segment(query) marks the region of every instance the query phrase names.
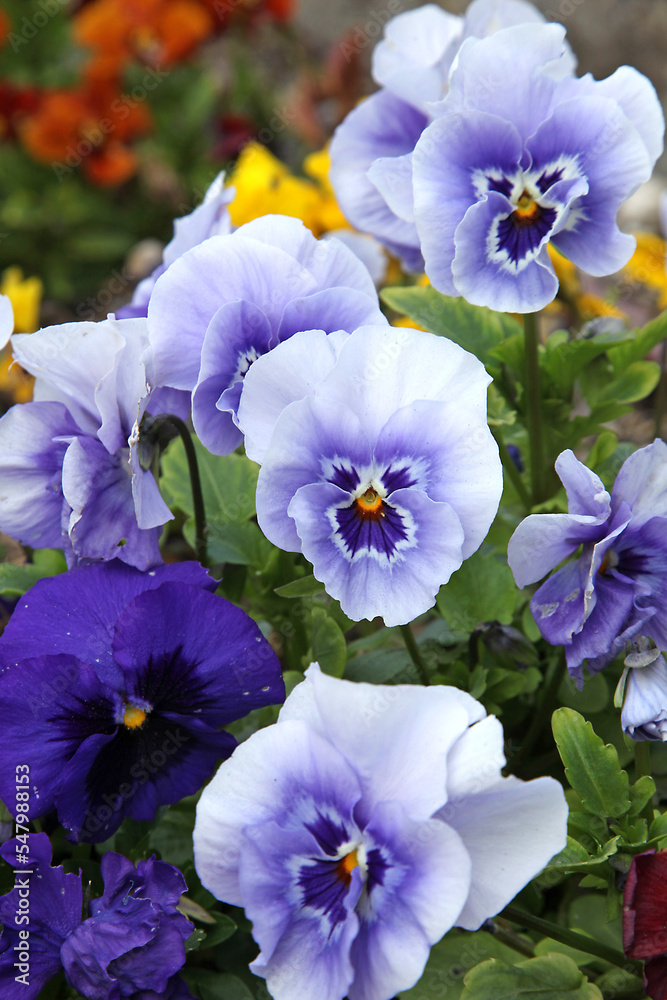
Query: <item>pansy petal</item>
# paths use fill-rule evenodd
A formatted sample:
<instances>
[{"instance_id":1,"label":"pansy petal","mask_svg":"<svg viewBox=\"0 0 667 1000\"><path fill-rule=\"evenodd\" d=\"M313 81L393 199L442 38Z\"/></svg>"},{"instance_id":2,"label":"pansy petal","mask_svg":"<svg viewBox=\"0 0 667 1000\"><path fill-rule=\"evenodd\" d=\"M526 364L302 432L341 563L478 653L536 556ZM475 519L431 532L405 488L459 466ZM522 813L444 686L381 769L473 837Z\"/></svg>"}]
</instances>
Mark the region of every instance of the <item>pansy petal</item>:
<instances>
[{"instance_id":1,"label":"pansy petal","mask_svg":"<svg viewBox=\"0 0 667 1000\"><path fill-rule=\"evenodd\" d=\"M323 673L317 664L311 664L306 673L306 680L295 688L280 712L279 723L302 721L333 745L356 767L365 796L354 812L362 821L367 821L375 803L392 800L401 802L407 816L415 820L427 820L444 803L448 781L447 762L452 749L472 724L484 718L484 708L468 694L450 686L438 686L428 690L414 684L395 685L389 688L371 684L337 680Z\"/></svg>"},{"instance_id":2,"label":"pansy petal","mask_svg":"<svg viewBox=\"0 0 667 1000\"><path fill-rule=\"evenodd\" d=\"M8 343L12 334L14 326L14 320L13 309L11 301L7 295L2 294L0 297L0 349L3 349Z\"/></svg>"},{"instance_id":3,"label":"pansy petal","mask_svg":"<svg viewBox=\"0 0 667 1000\"><path fill-rule=\"evenodd\" d=\"M367 175L367 171L376 158L401 156L412 151L428 121L425 114L389 92L382 90L365 100L353 110L336 130L330 146L331 167L330 180L341 208L348 220L359 230L373 234L391 250L399 253L409 270L421 269L421 256L418 237L414 224L399 218L393 213L376 187Z\"/></svg>"},{"instance_id":4,"label":"pansy petal","mask_svg":"<svg viewBox=\"0 0 667 1000\"><path fill-rule=\"evenodd\" d=\"M282 341L299 331L314 329L319 329L329 333L341 330L351 332L359 327L371 324L378 325L387 325L387 319L381 311L376 297L371 298L368 294L355 290L346 290L339 287L325 288L306 297L295 299L286 305L278 332L278 339Z\"/></svg>"},{"instance_id":5,"label":"pansy petal","mask_svg":"<svg viewBox=\"0 0 667 1000\"><path fill-rule=\"evenodd\" d=\"M313 483L298 489L288 508L289 516L294 520L304 556L312 563L315 577L324 583L328 593L339 601L344 612L354 620L383 618L387 626L406 624L433 606L439 588L461 564L464 533L458 516L448 503L432 501L423 491L412 489L394 491L388 503L384 521L356 524L353 512L351 524L336 523L337 511L352 506L338 487L327 483Z\"/></svg>"},{"instance_id":6,"label":"pansy petal","mask_svg":"<svg viewBox=\"0 0 667 1000\"><path fill-rule=\"evenodd\" d=\"M0 523L1 529L23 543L38 548L47 547L62 548L62 516L64 503L61 484L63 459L69 443L79 430L66 408L58 402L33 402L14 406L0 418Z\"/></svg>"},{"instance_id":7,"label":"pansy petal","mask_svg":"<svg viewBox=\"0 0 667 1000\"><path fill-rule=\"evenodd\" d=\"M476 930L485 920L499 912L529 880L535 877L556 853L565 846L568 810L561 784L548 776L524 783L513 776L499 780L497 785L479 794L467 796L445 807L446 822L457 831L471 859L472 864L470 893L464 908L455 924L468 930Z\"/></svg>"},{"instance_id":8,"label":"pansy petal","mask_svg":"<svg viewBox=\"0 0 667 1000\"><path fill-rule=\"evenodd\" d=\"M376 301L375 289L366 270L349 248L337 240L325 241L317 240L300 219L279 215L266 215L240 226L237 232L238 236L267 243L290 255L314 280L314 290L329 287L342 287L362 293Z\"/></svg>"},{"instance_id":9,"label":"pansy petal","mask_svg":"<svg viewBox=\"0 0 667 1000\"><path fill-rule=\"evenodd\" d=\"M368 177L382 195L389 207L399 218L404 219L408 222L414 222L413 174L412 161L413 153L411 152L399 157L380 157L373 162L366 173Z\"/></svg>"},{"instance_id":10,"label":"pansy petal","mask_svg":"<svg viewBox=\"0 0 667 1000\"><path fill-rule=\"evenodd\" d=\"M616 479L612 492L612 502L615 508L621 501L627 502L632 509L632 528L639 528L652 517L667 517L667 444L659 438L649 445L636 451L626 459Z\"/></svg>"},{"instance_id":11,"label":"pansy petal","mask_svg":"<svg viewBox=\"0 0 667 1000\"><path fill-rule=\"evenodd\" d=\"M275 347L270 354L257 359L250 368L245 379L239 407L239 423L245 437L245 450L248 457L259 464L263 462L277 419L288 404L311 394L320 380L332 369L347 335L342 331L331 336L320 330L306 330L295 334Z\"/></svg>"},{"instance_id":12,"label":"pansy petal","mask_svg":"<svg viewBox=\"0 0 667 1000\"><path fill-rule=\"evenodd\" d=\"M123 608L137 595L172 580L214 592L217 584L199 564L193 561L156 567L148 572L142 572L119 561L75 568L57 577L42 579L21 599L4 631L0 645L0 667L22 659L48 654L67 653L95 666L98 675L105 681L118 687L122 676L113 658L111 648L115 622Z\"/></svg>"}]
</instances>

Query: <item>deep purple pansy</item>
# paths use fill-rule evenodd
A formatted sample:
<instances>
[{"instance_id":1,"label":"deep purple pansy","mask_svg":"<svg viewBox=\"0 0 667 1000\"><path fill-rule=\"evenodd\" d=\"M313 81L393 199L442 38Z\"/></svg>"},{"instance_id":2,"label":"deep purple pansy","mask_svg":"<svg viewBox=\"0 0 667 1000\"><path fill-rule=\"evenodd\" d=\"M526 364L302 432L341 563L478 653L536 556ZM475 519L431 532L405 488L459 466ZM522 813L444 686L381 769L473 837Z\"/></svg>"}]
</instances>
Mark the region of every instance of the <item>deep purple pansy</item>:
<instances>
[{"instance_id":1,"label":"deep purple pansy","mask_svg":"<svg viewBox=\"0 0 667 1000\"><path fill-rule=\"evenodd\" d=\"M60 949L67 938L81 924L83 899L81 875L65 874L63 867L51 867L52 849L47 834L25 834L2 844L0 855L14 870L14 887L5 895L0 897L0 990L3 1000L36 1000L45 984L61 970ZM13 776L18 773L14 767Z\"/></svg>"},{"instance_id":2,"label":"deep purple pansy","mask_svg":"<svg viewBox=\"0 0 667 1000\"><path fill-rule=\"evenodd\" d=\"M60 953L67 980L87 1000L182 1000L192 996L178 973L185 962L185 942L195 928L177 909L180 897L187 889L184 877L174 866L152 858L138 863L136 867L122 855L110 852L104 855L101 862L101 872L104 882L104 895L89 904L90 915L65 940Z\"/></svg>"},{"instance_id":3,"label":"deep purple pansy","mask_svg":"<svg viewBox=\"0 0 667 1000\"><path fill-rule=\"evenodd\" d=\"M112 834L126 815L139 820L151 819L159 806L196 792L212 773L217 762L231 753L236 741L220 727L258 707L281 702L285 692L278 660L256 624L240 609L212 593L216 585L196 563L161 566L146 574L116 562L81 568L39 582L21 600L0 641L0 695L4 708L3 739L0 745L0 793L6 804L12 801L15 765L24 762L30 769L30 814L35 817L56 808L60 822L80 841L102 841Z\"/></svg>"}]
</instances>

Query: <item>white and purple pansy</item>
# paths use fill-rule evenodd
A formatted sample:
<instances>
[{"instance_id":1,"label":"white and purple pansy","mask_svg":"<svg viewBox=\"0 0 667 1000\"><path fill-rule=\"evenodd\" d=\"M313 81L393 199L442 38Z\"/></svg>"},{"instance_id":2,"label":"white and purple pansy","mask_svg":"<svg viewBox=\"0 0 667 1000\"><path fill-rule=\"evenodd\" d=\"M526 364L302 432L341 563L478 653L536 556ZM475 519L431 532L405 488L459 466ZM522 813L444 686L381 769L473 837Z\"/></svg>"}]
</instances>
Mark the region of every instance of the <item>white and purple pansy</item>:
<instances>
[{"instance_id":1,"label":"white and purple pansy","mask_svg":"<svg viewBox=\"0 0 667 1000\"><path fill-rule=\"evenodd\" d=\"M584 659L591 674L603 668L622 650L627 642L640 635L652 638L660 650L667 648L667 445L660 439L634 453L623 464L610 495L596 475L577 460L570 450L561 453L555 467L568 494L569 513L529 515L517 528L508 545L508 561L519 587L536 582L583 546L577 560L567 562L544 582L531 599L531 610L542 635L553 645L565 646L568 670L582 684Z\"/></svg>"},{"instance_id":2,"label":"white and purple pansy","mask_svg":"<svg viewBox=\"0 0 667 1000\"><path fill-rule=\"evenodd\" d=\"M331 163L330 177L343 212L355 227L376 237L412 271L423 271L424 261L414 215L412 171L412 154L423 131L433 119L433 108L447 94L449 74L462 42L469 37L484 37L506 26L533 21L544 22L544 17L533 5L522 0L474 0L463 17L456 16L431 3L400 13L385 24L384 37L373 50L372 74L381 89L353 109L336 131L330 147ZM574 61L570 53L569 66L573 69Z\"/></svg>"},{"instance_id":3,"label":"white and purple pansy","mask_svg":"<svg viewBox=\"0 0 667 1000\"><path fill-rule=\"evenodd\" d=\"M288 551L301 551L312 562L315 575L353 620L382 616L388 625L405 624L432 606L438 589L484 539L496 512L503 487L498 450L486 422L486 390L490 379L479 360L448 340L417 330L362 326L347 337L311 331L276 349L247 375L248 398L243 400L240 422L249 429L250 454L262 463L257 488L258 523L271 542Z\"/></svg>"},{"instance_id":4,"label":"white and purple pansy","mask_svg":"<svg viewBox=\"0 0 667 1000\"><path fill-rule=\"evenodd\" d=\"M455 688L359 684L328 677L313 663L284 705L276 725L255 733L223 764L199 801L194 834L195 862L202 883L220 900L244 907L261 952L250 968L265 979L274 1000L388 1000L420 979L432 945L454 925L474 930L505 906L565 843L567 808L561 786L551 777L525 782L500 776L504 765L502 725L469 695Z\"/></svg>"},{"instance_id":5,"label":"white and purple pansy","mask_svg":"<svg viewBox=\"0 0 667 1000\"><path fill-rule=\"evenodd\" d=\"M379 308L375 285L366 267L352 251L336 239L317 240L299 219L270 214L240 227L231 235L213 237L179 257L157 281L149 306L148 319L152 349L149 373L151 386L167 386L191 392L193 425L202 443L216 455L233 451L243 440L236 417L245 375L255 360L302 329L351 330L366 323L387 323Z\"/></svg>"},{"instance_id":6,"label":"white and purple pansy","mask_svg":"<svg viewBox=\"0 0 667 1000\"><path fill-rule=\"evenodd\" d=\"M69 564L117 558L142 570L162 562L158 544L162 526L173 516L161 496L152 471L140 465L137 448L139 442L138 423L144 412L187 414L187 396L169 391L150 394L143 357L149 345L145 318L117 320L112 316L102 322L77 322L45 328L35 333L12 336L13 357L36 378L33 401L13 406L0 420L0 528L25 544L38 547L64 548Z\"/></svg>"},{"instance_id":7,"label":"white and purple pansy","mask_svg":"<svg viewBox=\"0 0 667 1000\"><path fill-rule=\"evenodd\" d=\"M435 119L423 133L412 156L414 201L413 220L419 234L427 272L434 286L447 295L462 295L471 302L501 310L522 312L537 311L553 300L559 285L546 249L549 241L584 271L599 276L619 270L633 253L635 239L619 230L615 220L621 203L649 178L663 144L664 120L655 90L646 78L627 66L599 84L590 77L576 79L570 75L571 62L562 25L526 24L504 29L485 39L468 39L462 45L452 70L446 97L431 109Z\"/></svg>"}]
</instances>

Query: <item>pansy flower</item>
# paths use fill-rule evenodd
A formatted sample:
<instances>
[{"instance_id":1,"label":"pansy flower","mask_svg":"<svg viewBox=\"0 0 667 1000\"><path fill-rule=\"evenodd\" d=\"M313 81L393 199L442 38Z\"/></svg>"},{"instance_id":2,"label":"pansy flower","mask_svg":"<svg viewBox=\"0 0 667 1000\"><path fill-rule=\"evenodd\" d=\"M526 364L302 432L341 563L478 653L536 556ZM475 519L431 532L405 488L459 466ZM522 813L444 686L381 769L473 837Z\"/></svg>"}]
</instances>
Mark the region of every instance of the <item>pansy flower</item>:
<instances>
[{"instance_id":1,"label":"pansy flower","mask_svg":"<svg viewBox=\"0 0 667 1000\"><path fill-rule=\"evenodd\" d=\"M274 1000L388 1000L414 985L422 974L431 946L454 925L474 930L505 906L565 843L567 809L561 786L551 777L527 782L501 777L503 728L469 695L453 687L386 686L354 683L326 676L313 663L285 703L277 724L252 735L221 767L200 798L194 834L195 862L202 883L218 898L245 908L261 951L250 968L265 979Z\"/></svg>"},{"instance_id":2,"label":"pansy flower","mask_svg":"<svg viewBox=\"0 0 667 1000\"><path fill-rule=\"evenodd\" d=\"M310 329L351 330L365 323L386 323L370 273L354 253L337 240L318 241L298 219L279 215L263 217L242 226L229 236L215 236L179 257L158 280L149 303L148 317L152 354L149 370L150 384L191 391L194 428L203 444L213 453L224 454L233 450L243 441L236 417L245 374L256 359L297 332Z\"/></svg>"},{"instance_id":3,"label":"pansy flower","mask_svg":"<svg viewBox=\"0 0 667 1000\"><path fill-rule=\"evenodd\" d=\"M388 625L407 623L433 605L438 590L483 541L496 513L503 484L497 448L486 423L486 390L490 379L478 359L445 338L411 328L362 327L348 336L312 331L272 352L248 382L249 402L241 411L241 424L249 429L250 455L262 462L257 489L258 524L271 542L288 551L300 551L312 562L314 574L353 620L382 616Z\"/></svg>"},{"instance_id":4,"label":"pansy flower","mask_svg":"<svg viewBox=\"0 0 667 1000\"><path fill-rule=\"evenodd\" d=\"M277 658L253 621L240 609L212 593L216 585L196 563L175 564L143 573L117 562L80 568L40 582L21 600L0 641L0 698L6 710L0 756L0 793L6 803L12 801L15 764L20 761L30 766L30 816L37 816L56 808L60 822L79 840L100 841L111 835L126 815L136 819L152 819L158 807L197 792L221 758L228 757L236 740L220 727L247 714L251 709L283 701L284 688Z\"/></svg>"},{"instance_id":5,"label":"pansy flower","mask_svg":"<svg viewBox=\"0 0 667 1000\"><path fill-rule=\"evenodd\" d=\"M422 133L432 120L431 103L440 101L447 92L449 72L462 42L469 37L484 37L500 28L519 23L545 20L533 5L522 0L474 0L463 17L456 16L431 3L393 17L385 25L384 36L373 51L372 74L381 89L358 105L337 129L331 144L331 179L340 205L349 221L361 231L374 235L412 271L422 271L424 264L413 209L412 182L412 154Z\"/></svg>"},{"instance_id":6,"label":"pansy flower","mask_svg":"<svg viewBox=\"0 0 667 1000\"><path fill-rule=\"evenodd\" d=\"M51 867L52 849L46 833L22 835L6 842L0 848L0 855L14 870L14 887L0 898L0 992L4 1000L36 1000L47 982L61 970L60 949L67 938L81 924L83 899L81 875L66 874L62 867Z\"/></svg>"},{"instance_id":7,"label":"pansy flower","mask_svg":"<svg viewBox=\"0 0 667 1000\"><path fill-rule=\"evenodd\" d=\"M13 335L12 344L15 359L36 378L33 401L12 407L0 420L0 476L4 485L0 495L0 529L23 543L35 547L64 548L69 563L117 558L145 570L161 561L158 543L163 524L173 516L161 497L153 473L141 465L137 451L139 418L147 408L152 414L183 411L183 402L176 393L150 395L142 355L148 347L146 319L115 320L111 317L99 323L84 321L49 327L32 334Z\"/></svg>"},{"instance_id":8,"label":"pansy flower","mask_svg":"<svg viewBox=\"0 0 667 1000\"><path fill-rule=\"evenodd\" d=\"M553 645L564 645L569 673L582 683L584 659L591 674L601 669L617 655L628 641L641 634L653 639L658 648L667 649L667 445L660 439L632 454L623 465L609 495L599 478L567 450L558 457L555 467L568 495L568 514L534 514L526 518L515 531L508 545L508 562L520 587L536 582L582 547L577 559L569 561L546 580L530 600L531 611L544 638Z\"/></svg>"},{"instance_id":9,"label":"pansy flower","mask_svg":"<svg viewBox=\"0 0 667 1000\"><path fill-rule=\"evenodd\" d=\"M559 283L547 252L548 241L584 271L600 277L618 270L629 260L636 242L618 229L616 218L619 207L650 175L663 146L664 118L655 90L646 78L630 67L622 67L604 81L573 78L561 25L526 24L504 29L485 39L468 39L462 45L450 76L447 96L432 110L436 118L422 134L411 160L415 204L408 205L402 187L395 187L396 211L416 224L429 278L438 291L500 310L526 312L539 310L554 298Z\"/></svg>"},{"instance_id":10,"label":"pansy flower","mask_svg":"<svg viewBox=\"0 0 667 1000\"><path fill-rule=\"evenodd\" d=\"M158 996L167 1000L191 1000L191 994L178 973L186 961L185 942L195 928L177 908L181 895L188 889L185 880L178 868L152 858L134 865L120 854L109 852L102 857L101 872L104 883L103 897L90 901L90 915L65 939L60 953L67 980L83 997L96 1000L101 997L148 1000Z\"/></svg>"},{"instance_id":11,"label":"pansy flower","mask_svg":"<svg viewBox=\"0 0 667 1000\"><path fill-rule=\"evenodd\" d=\"M667 662L656 648L637 651L626 658L627 674L625 678L624 698L621 716L621 725L626 735L637 741L656 741L667 742Z\"/></svg>"}]
</instances>

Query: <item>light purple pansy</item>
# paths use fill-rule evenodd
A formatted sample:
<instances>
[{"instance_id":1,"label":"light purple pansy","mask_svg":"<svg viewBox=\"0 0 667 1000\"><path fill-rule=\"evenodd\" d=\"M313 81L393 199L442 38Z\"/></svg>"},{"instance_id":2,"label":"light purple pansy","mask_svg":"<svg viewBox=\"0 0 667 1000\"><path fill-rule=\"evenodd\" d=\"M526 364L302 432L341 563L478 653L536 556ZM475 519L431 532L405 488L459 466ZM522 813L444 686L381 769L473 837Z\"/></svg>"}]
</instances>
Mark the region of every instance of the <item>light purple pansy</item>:
<instances>
[{"instance_id":1,"label":"light purple pansy","mask_svg":"<svg viewBox=\"0 0 667 1000\"><path fill-rule=\"evenodd\" d=\"M570 674L582 683L584 659L591 674L601 669L617 655L628 641L640 634L652 638L661 650L667 647L667 445L659 439L632 454L621 467L610 496L599 479L568 450L559 455L555 467L568 494L569 514L532 514L518 526L508 545L508 561L520 588L536 582L583 546L581 555L550 576L531 599L531 611L544 638L553 645L564 645Z\"/></svg>"},{"instance_id":2,"label":"light purple pansy","mask_svg":"<svg viewBox=\"0 0 667 1000\"><path fill-rule=\"evenodd\" d=\"M224 186L225 173L221 172L210 185L205 194L202 202L187 215L174 220L174 235L171 241L165 246L161 264L137 285L130 303L116 310L117 318L146 317L150 298L157 279L175 260L188 250L213 236L229 234L232 230L231 218L227 207L234 197L236 189Z\"/></svg>"},{"instance_id":3,"label":"light purple pansy","mask_svg":"<svg viewBox=\"0 0 667 1000\"><path fill-rule=\"evenodd\" d=\"M486 423L486 391L490 378L478 359L445 338L414 329L368 326L346 335L325 335L320 331L304 332L292 349L282 345L248 376L248 406L241 410L242 426L247 427L249 453L262 463L257 486L257 522L270 541L288 551L300 551L313 563L313 572L352 620L382 616L388 625L405 624L432 606L439 588L482 543L495 516L503 486L497 447Z\"/></svg>"},{"instance_id":4,"label":"light purple pansy","mask_svg":"<svg viewBox=\"0 0 667 1000\"><path fill-rule=\"evenodd\" d=\"M385 25L383 38L373 50L372 74L381 89L354 109L337 129L330 147L331 165L330 177L343 212L355 227L376 237L412 271L422 271L424 264L414 214L412 187L412 153L419 138L433 117L431 104L442 100L447 92L450 69L463 40L471 36L483 37L504 27L528 21L545 21L534 5L520 0L474 0L463 17L454 16L432 3L398 14Z\"/></svg>"},{"instance_id":5,"label":"light purple pansy","mask_svg":"<svg viewBox=\"0 0 667 1000\"><path fill-rule=\"evenodd\" d=\"M256 733L236 749L201 795L194 832L195 862L202 883L219 899L245 908L261 951L250 968L265 979L274 1000L387 1000L417 983L433 944L454 925L474 930L505 906L565 843L567 810L561 785L549 777L526 782L500 776L504 762L502 726L469 695L453 687L385 686L349 682L327 676L313 663L284 705L277 724Z\"/></svg>"},{"instance_id":6,"label":"light purple pansy","mask_svg":"<svg viewBox=\"0 0 667 1000\"><path fill-rule=\"evenodd\" d=\"M213 237L181 256L158 281L150 302L148 319L153 353L150 372L151 384L191 391L193 423L201 442L215 454L227 454L242 442L236 416L244 377L254 360L303 329L351 330L365 323L385 323L371 275L358 257L338 240L317 240L299 219L271 214L246 224L228 236Z\"/></svg>"},{"instance_id":7,"label":"light purple pansy","mask_svg":"<svg viewBox=\"0 0 667 1000\"><path fill-rule=\"evenodd\" d=\"M563 26L526 23L500 31L485 39L467 39L459 50L446 97L432 111L436 118L422 134L411 159L414 198L413 213L397 202L403 217L415 221L430 281L441 292L504 311L537 311L553 300L559 285L546 249L549 241L584 271L599 276L619 270L631 256L636 240L618 229L616 218L620 204L648 179L663 145L664 119L655 90L644 76L624 66L605 81L573 77Z\"/></svg>"},{"instance_id":8,"label":"light purple pansy","mask_svg":"<svg viewBox=\"0 0 667 1000\"><path fill-rule=\"evenodd\" d=\"M116 558L145 570L161 561L158 545L161 526L173 516L160 495L154 475L141 466L137 450L139 422L146 408L153 414L182 411L183 399L176 393L160 392L151 397L142 357L148 346L146 319L117 320L110 316L106 321L63 324L11 338L15 359L35 377L34 401L13 406L0 420L0 474L4 486L0 495L0 525L5 532L30 546L64 548L69 564Z\"/></svg>"}]
</instances>

